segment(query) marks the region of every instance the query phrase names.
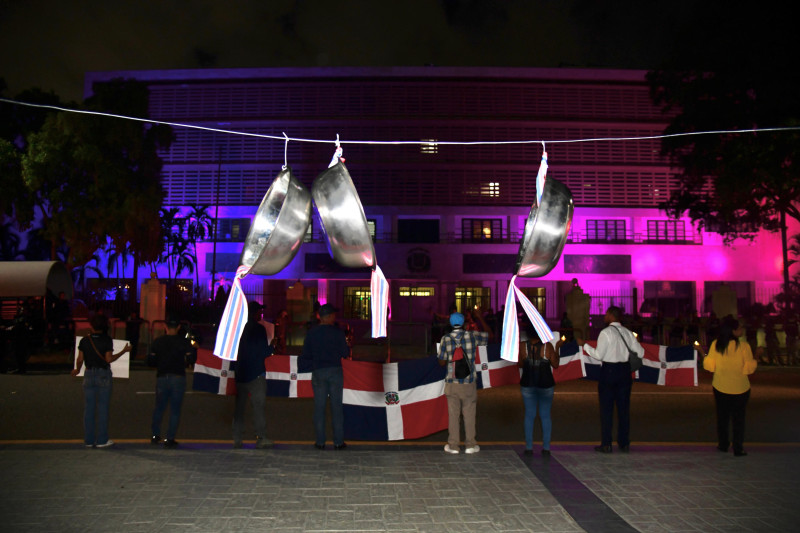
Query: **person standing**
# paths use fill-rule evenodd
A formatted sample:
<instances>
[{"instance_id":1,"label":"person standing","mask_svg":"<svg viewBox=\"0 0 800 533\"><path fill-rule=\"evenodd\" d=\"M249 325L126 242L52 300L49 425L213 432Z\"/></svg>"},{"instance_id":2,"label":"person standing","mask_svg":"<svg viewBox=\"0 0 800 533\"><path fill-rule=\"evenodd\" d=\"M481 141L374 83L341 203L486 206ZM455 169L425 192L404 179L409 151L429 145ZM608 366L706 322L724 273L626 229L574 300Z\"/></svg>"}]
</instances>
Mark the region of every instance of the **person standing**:
<instances>
[{"instance_id":1,"label":"person standing","mask_svg":"<svg viewBox=\"0 0 800 533\"><path fill-rule=\"evenodd\" d=\"M265 359L273 354L273 348L269 343L265 328L259 323L262 317L263 307L259 302L252 301L248 305L248 320L243 330L240 340L235 367L236 399L233 426L233 436L234 448L242 448L243 444L242 438L246 405L249 397L253 408L253 420L257 439L255 449L265 449L273 446L273 442L266 437L266 417L265 413L266 395L266 376Z\"/></svg>"},{"instance_id":2,"label":"person standing","mask_svg":"<svg viewBox=\"0 0 800 533\"><path fill-rule=\"evenodd\" d=\"M599 333L596 349L584 343L583 350L593 358L602 362L601 375L598 385L598 392L601 415L601 445L595 447L596 451L603 453L612 453L612 430L614 409L616 404L618 420L618 441L619 450L624 453L629 452L630 440L629 434L630 424L630 399L633 379L629 359L629 348L642 358L644 354L644 349L633 334L626 328L621 325L622 309L611 305L603 318L607 327Z\"/></svg>"},{"instance_id":3,"label":"person standing","mask_svg":"<svg viewBox=\"0 0 800 533\"><path fill-rule=\"evenodd\" d=\"M315 433L315 448L323 450L326 442L326 411L328 398L330 398L334 450L341 450L347 448L344 439L343 399L343 372L341 360L349 355L350 351L344 331L335 325L337 309L334 305L327 303L319 307L318 312L320 323L308 331L305 338L301 357L312 360L312 387L314 395L314 409L313 422Z\"/></svg>"},{"instance_id":4,"label":"person standing","mask_svg":"<svg viewBox=\"0 0 800 533\"><path fill-rule=\"evenodd\" d=\"M733 452L735 456L743 456L747 455L743 448L745 425L745 411L750 395L750 385L748 375L754 373L757 367L757 362L754 358L749 344L739 339L745 331L733 317L726 317L721 323L718 336L711 344L708 354L703 360L704 369L713 373L712 386L716 405L718 444L717 449L722 452L727 452L731 443L730 436L731 422L733 429Z\"/></svg>"},{"instance_id":5,"label":"person standing","mask_svg":"<svg viewBox=\"0 0 800 533\"><path fill-rule=\"evenodd\" d=\"M564 341L560 339L555 348L550 342L543 343L533 328L529 329L527 342L523 345L525 349L520 351L520 357L518 365L522 370L520 386L525 411L524 418L525 455L533 455L533 429L538 410L542 428L542 457L549 457L552 427L552 423L550 413L553 400L555 383L552 370L559 367L559 350Z\"/></svg>"},{"instance_id":6,"label":"person standing","mask_svg":"<svg viewBox=\"0 0 800 533\"><path fill-rule=\"evenodd\" d=\"M169 318L166 323L167 334L158 338L153 341L147 361L149 366L155 366L157 370L155 407L153 411L151 429L151 444L159 444L163 442L164 446L168 448L178 447L178 443L175 438L180 418L182 404L186 388L186 366L194 364L196 360L196 351L186 337L178 334L180 323L176 318ZM166 437L162 442L160 432L163 416L169 404L170 414Z\"/></svg>"},{"instance_id":7,"label":"person standing","mask_svg":"<svg viewBox=\"0 0 800 533\"><path fill-rule=\"evenodd\" d=\"M281 354L286 354L286 343L290 325L288 311L282 308L277 317L275 323L275 335L276 339L275 346L276 353Z\"/></svg>"},{"instance_id":8,"label":"person standing","mask_svg":"<svg viewBox=\"0 0 800 533\"><path fill-rule=\"evenodd\" d=\"M441 338L438 356L439 364L443 366L447 365L447 373L445 379L445 394L448 405L448 442L444 448L445 453L456 454L460 453L460 418L463 414L465 437L465 453L470 454L479 452L480 448L476 441L476 418L477 390L475 366L476 349L480 345L486 345L489 339L493 336L480 313L474 313L484 331L464 331L465 318L461 313L455 312L450 315L451 332ZM468 373L463 377L457 377L456 372L457 362L464 358L468 365Z\"/></svg>"},{"instance_id":9,"label":"person standing","mask_svg":"<svg viewBox=\"0 0 800 533\"><path fill-rule=\"evenodd\" d=\"M82 338L78 346L78 355L75 368L71 372L71 376L78 376L83 365L86 364L83 383L85 401L84 406L84 428L85 434L84 443L86 447L92 447L103 448L111 446L115 443L108 437L108 427L110 400L112 389L112 373L110 365L125 353L132 351L129 343L118 353L113 355L113 340L105 333L108 329L108 321L106 316L98 313L90 321L91 334Z\"/></svg>"}]
</instances>

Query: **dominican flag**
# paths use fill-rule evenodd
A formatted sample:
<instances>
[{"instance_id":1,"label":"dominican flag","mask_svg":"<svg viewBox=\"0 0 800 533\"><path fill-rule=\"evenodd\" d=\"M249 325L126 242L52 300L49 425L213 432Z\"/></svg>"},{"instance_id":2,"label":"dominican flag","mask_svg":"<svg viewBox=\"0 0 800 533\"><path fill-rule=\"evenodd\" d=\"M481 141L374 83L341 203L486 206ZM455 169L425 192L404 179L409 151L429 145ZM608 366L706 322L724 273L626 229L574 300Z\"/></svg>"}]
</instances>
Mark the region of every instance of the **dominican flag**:
<instances>
[{"instance_id":1,"label":"dominican flag","mask_svg":"<svg viewBox=\"0 0 800 533\"><path fill-rule=\"evenodd\" d=\"M559 367L553 370L553 376L556 383L582 378L586 376L586 369L584 361L585 356L582 352L582 350L574 340L570 342L566 342L561 346L559 356Z\"/></svg>"},{"instance_id":2,"label":"dominican flag","mask_svg":"<svg viewBox=\"0 0 800 533\"><path fill-rule=\"evenodd\" d=\"M698 385L697 364L697 351L690 345L675 347L670 347L647 344L642 344L645 350L643 364L638 373L638 381L666 386L680 386L689 387Z\"/></svg>"},{"instance_id":3,"label":"dominican flag","mask_svg":"<svg viewBox=\"0 0 800 533\"><path fill-rule=\"evenodd\" d=\"M314 397L311 382L312 361L308 359L304 359L294 355L290 356L284 355L273 355L265 360L267 387L267 396L302 398Z\"/></svg>"},{"instance_id":4,"label":"dominican flag","mask_svg":"<svg viewBox=\"0 0 800 533\"><path fill-rule=\"evenodd\" d=\"M697 386L698 382L697 375L697 353L692 346L671 347L641 343L645 351L642 366L635 376L635 381L666 386L681 386L686 387ZM587 379L598 381L600 377L601 362L583 353ZM596 341L592 341L587 343L596 347Z\"/></svg>"},{"instance_id":5,"label":"dominican flag","mask_svg":"<svg viewBox=\"0 0 800 533\"><path fill-rule=\"evenodd\" d=\"M485 389L507 385L518 385L520 378L520 370L516 364L505 360L501 358L501 344L491 344L487 346L479 346L476 355L476 379L478 389Z\"/></svg>"},{"instance_id":6,"label":"dominican flag","mask_svg":"<svg viewBox=\"0 0 800 533\"><path fill-rule=\"evenodd\" d=\"M236 395L235 376L234 371L230 369L231 361L217 357L210 351L206 349L200 348L197 351L197 360L194 366L193 390L208 392L223 395Z\"/></svg>"},{"instance_id":7,"label":"dominican flag","mask_svg":"<svg viewBox=\"0 0 800 533\"><path fill-rule=\"evenodd\" d=\"M385 364L359 361L343 360L345 438L352 440L374 440L378 441L412 439L423 437L448 428L448 410L444 390L445 367L440 366L436 358L429 357L424 359L411 360Z\"/></svg>"},{"instance_id":8,"label":"dominican flag","mask_svg":"<svg viewBox=\"0 0 800 533\"><path fill-rule=\"evenodd\" d=\"M584 364L585 374L585 378L589 380L598 381L600 380L602 363L598 360L591 357L581 349L581 354ZM597 341L586 341L590 346L595 347L597 346Z\"/></svg>"}]
</instances>

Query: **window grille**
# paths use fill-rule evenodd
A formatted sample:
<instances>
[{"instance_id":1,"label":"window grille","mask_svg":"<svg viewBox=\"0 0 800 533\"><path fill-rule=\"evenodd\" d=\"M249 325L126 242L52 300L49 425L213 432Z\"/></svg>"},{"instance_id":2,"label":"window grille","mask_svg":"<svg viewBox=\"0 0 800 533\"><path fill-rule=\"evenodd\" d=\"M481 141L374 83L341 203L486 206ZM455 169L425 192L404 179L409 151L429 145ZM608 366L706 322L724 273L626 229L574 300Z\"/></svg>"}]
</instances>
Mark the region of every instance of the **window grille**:
<instances>
[{"instance_id":1,"label":"window grille","mask_svg":"<svg viewBox=\"0 0 800 533\"><path fill-rule=\"evenodd\" d=\"M648 241L677 242L686 240L685 223L683 220L647 220L647 237Z\"/></svg>"},{"instance_id":2,"label":"window grille","mask_svg":"<svg viewBox=\"0 0 800 533\"><path fill-rule=\"evenodd\" d=\"M474 243L483 242L502 242L502 219L462 219L462 241Z\"/></svg>"},{"instance_id":3,"label":"window grille","mask_svg":"<svg viewBox=\"0 0 800 533\"><path fill-rule=\"evenodd\" d=\"M593 241L612 242L626 241L626 220L586 220L586 226L587 240Z\"/></svg>"}]
</instances>

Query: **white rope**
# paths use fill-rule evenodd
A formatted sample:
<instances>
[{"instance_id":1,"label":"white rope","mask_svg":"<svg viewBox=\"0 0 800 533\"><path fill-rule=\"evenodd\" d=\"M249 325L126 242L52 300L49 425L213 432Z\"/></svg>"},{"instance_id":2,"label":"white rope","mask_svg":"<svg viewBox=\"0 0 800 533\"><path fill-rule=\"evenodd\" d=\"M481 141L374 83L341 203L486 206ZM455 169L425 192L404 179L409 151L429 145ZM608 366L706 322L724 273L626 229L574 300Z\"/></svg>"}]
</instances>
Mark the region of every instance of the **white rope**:
<instances>
[{"instance_id":1,"label":"white rope","mask_svg":"<svg viewBox=\"0 0 800 533\"><path fill-rule=\"evenodd\" d=\"M187 124L154 120L109 113L67 108L57 106L24 102L4 98L0 98L0 102L16 105L89 115L110 117L147 123L251 137L279 140L286 142L323 143L333 144L338 147L343 144L360 145L429 145L433 142L438 145L509 145L522 144L547 143L560 144L611 141L634 141L673 138L690 136L709 135L737 134L763 132L779 132L800 131L800 126L788 127L775 127L702 131L643 136L583 138L573 139L486 141L433 141L427 140L409 141L340 140L337 133L337 140L287 137L285 133L281 136L245 132Z\"/></svg>"}]
</instances>

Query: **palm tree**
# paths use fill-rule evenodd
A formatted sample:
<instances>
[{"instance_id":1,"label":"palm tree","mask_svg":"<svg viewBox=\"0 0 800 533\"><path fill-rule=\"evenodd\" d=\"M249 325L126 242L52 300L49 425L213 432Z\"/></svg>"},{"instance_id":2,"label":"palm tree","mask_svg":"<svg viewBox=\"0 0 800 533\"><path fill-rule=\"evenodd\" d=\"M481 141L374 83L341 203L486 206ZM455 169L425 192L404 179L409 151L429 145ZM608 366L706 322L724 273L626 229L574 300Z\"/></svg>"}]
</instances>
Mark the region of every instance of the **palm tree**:
<instances>
[{"instance_id":1,"label":"palm tree","mask_svg":"<svg viewBox=\"0 0 800 533\"><path fill-rule=\"evenodd\" d=\"M160 208L161 229L162 228L161 236L164 247L162 254L158 261L159 264L166 264L168 271L168 280L172 280L171 259L173 255L173 250L185 240L183 236L183 226L184 220L179 216L180 208Z\"/></svg>"},{"instance_id":2,"label":"palm tree","mask_svg":"<svg viewBox=\"0 0 800 533\"><path fill-rule=\"evenodd\" d=\"M21 238L14 227L14 223L10 221L3 223L0 227L0 259L7 261L13 261L18 259L21 254L19 248Z\"/></svg>"},{"instance_id":3,"label":"palm tree","mask_svg":"<svg viewBox=\"0 0 800 533\"><path fill-rule=\"evenodd\" d=\"M205 239L210 236L213 226L213 220L208 212L209 206L190 204L190 212L185 216L187 237L192 246L192 250L194 266L198 267L197 248L197 242ZM194 292L194 297L199 297L199 289L200 285L199 274L199 268L194 268L196 279L196 289Z\"/></svg>"},{"instance_id":4,"label":"palm tree","mask_svg":"<svg viewBox=\"0 0 800 533\"><path fill-rule=\"evenodd\" d=\"M73 267L71 271L74 286L82 288L82 292L85 298L86 290L87 272L94 272L99 279L103 278L102 272L99 266L100 260L99 256L96 252L87 262L82 265Z\"/></svg>"},{"instance_id":5,"label":"palm tree","mask_svg":"<svg viewBox=\"0 0 800 533\"><path fill-rule=\"evenodd\" d=\"M27 236L26 247L22 252L25 260L30 261L44 261L51 260L51 256L52 242L43 236L43 231L41 227L36 227L29 230L26 235Z\"/></svg>"}]
</instances>

